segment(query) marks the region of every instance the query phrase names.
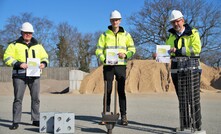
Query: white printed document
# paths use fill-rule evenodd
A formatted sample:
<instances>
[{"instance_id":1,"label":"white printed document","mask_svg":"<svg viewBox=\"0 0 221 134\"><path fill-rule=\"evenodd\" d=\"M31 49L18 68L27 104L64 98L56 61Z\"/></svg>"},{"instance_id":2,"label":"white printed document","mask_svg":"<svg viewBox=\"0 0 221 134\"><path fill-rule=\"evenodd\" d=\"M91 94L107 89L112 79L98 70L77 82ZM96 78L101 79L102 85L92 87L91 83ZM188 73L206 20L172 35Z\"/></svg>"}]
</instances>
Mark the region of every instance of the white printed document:
<instances>
[{"instance_id":1,"label":"white printed document","mask_svg":"<svg viewBox=\"0 0 221 134\"><path fill-rule=\"evenodd\" d=\"M29 77L34 76L40 76L40 59L38 58L27 58L27 61L28 67L26 71L26 76L31 76Z\"/></svg>"},{"instance_id":2,"label":"white printed document","mask_svg":"<svg viewBox=\"0 0 221 134\"><path fill-rule=\"evenodd\" d=\"M106 64L109 65L114 65L118 64L118 50L116 49L107 49L106 52Z\"/></svg>"},{"instance_id":3,"label":"white printed document","mask_svg":"<svg viewBox=\"0 0 221 134\"><path fill-rule=\"evenodd\" d=\"M157 45L156 48L157 58L156 56L156 61L160 63L170 63L170 55L169 51L170 49L170 45Z\"/></svg>"}]
</instances>

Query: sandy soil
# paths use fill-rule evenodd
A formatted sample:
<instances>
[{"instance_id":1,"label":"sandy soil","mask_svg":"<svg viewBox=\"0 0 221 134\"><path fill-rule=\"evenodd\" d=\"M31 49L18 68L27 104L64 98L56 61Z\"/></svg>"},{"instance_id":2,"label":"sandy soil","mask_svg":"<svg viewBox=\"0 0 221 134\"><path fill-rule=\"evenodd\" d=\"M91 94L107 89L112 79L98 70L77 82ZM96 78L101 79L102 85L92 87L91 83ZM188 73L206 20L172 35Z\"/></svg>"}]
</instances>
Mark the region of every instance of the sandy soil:
<instances>
[{"instance_id":1,"label":"sandy soil","mask_svg":"<svg viewBox=\"0 0 221 134\"><path fill-rule=\"evenodd\" d=\"M141 94L153 92L155 93L174 92L175 90L170 76L168 71L169 67L164 64L157 63L153 60L133 60L128 62L127 69L126 88L126 92L131 93L141 93ZM85 77L81 83L81 87L77 92L76 90L72 93L91 94L103 94L104 85L102 71L102 65L87 75ZM209 67L202 63L201 64L202 69L201 82L201 92L221 92L221 70ZM45 79L41 81L41 94L57 94L68 93L69 89L69 80L61 80ZM1 89L0 95L13 94L13 89L12 82L0 82L0 91ZM28 89L25 93L28 94Z\"/></svg>"}]
</instances>

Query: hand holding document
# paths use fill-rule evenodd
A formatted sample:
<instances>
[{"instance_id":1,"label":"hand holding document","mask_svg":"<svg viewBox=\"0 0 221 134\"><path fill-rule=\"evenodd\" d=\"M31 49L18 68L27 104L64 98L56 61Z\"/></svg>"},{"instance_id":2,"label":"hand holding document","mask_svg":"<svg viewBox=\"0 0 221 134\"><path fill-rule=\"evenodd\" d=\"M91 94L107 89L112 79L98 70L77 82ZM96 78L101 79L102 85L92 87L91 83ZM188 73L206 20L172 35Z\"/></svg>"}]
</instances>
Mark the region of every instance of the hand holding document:
<instances>
[{"instance_id":1,"label":"hand holding document","mask_svg":"<svg viewBox=\"0 0 221 134\"><path fill-rule=\"evenodd\" d=\"M109 65L114 65L118 64L118 50L116 49L107 49L106 52L106 64Z\"/></svg>"},{"instance_id":2,"label":"hand holding document","mask_svg":"<svg viewBox=\"0 0 221 134\"><path fill-rule=\"evenodd\" d=\"M27 62L28 66L26 74L26 76L40 76L40 66L39 68L40 64L40 59L38 58L27 58Z\"/></svg>"},{"instance_id":3,"label":"hand holding document","mask_svg":"<svg viewBox=\"0 0 221 134\"><path fill-rule=\"evenodd\" d=\"M170 49L170 45L157 45L156 48L157 58L156 56L156 61L160 63L170 63L170 55L169 51Z\"/></svg>"}]
</instances>

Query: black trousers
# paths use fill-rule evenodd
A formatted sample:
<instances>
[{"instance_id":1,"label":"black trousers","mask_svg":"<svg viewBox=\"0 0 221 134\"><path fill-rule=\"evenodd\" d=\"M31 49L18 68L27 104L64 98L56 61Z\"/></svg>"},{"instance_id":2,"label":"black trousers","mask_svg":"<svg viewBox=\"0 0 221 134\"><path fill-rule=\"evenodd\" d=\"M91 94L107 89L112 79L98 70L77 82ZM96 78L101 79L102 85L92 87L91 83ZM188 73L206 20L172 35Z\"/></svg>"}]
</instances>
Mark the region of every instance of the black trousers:
<instances>
[{"instance_id":1,"label":"black trousers","mask_svg":"<svg viewBox=\"0 0 221 134\"><path fill-rule=\"evenodd\" d=\"M126 115L126 100L125 87L126 71L126 65L114 65L112 66L104 66L103 68L103 72L104 80L107 81L107 107L106 111L108 112L110 111L111 97L112 89L112 85L115 75L116 80L118 83L118 89L119 103L120 111L121 115Z\"/></svg>"}]
</instances>

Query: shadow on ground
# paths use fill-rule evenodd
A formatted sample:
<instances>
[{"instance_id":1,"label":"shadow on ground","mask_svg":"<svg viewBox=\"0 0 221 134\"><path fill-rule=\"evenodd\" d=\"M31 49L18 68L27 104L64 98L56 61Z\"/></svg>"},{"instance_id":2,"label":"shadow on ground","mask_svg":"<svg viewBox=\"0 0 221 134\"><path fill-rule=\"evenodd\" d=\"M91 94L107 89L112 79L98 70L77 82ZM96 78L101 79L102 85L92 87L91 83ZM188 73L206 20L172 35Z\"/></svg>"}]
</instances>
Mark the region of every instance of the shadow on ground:
<instances>
[{"instance_id":1,"label":"shadow on ground","mask_svg":"<svg viewBox=\"0 0 221 134\"><path fill-rule=\"evenodd\" d=\"M176 132L175 133L176 128L175 128L164 126L149 124L141 123L133 121L129 121L128 120L129 124L128 126L123 126L118 123L115 124L115 127L121 127L129 129L131 129L139 131L149 132L157 134L175 134ZM91 123L100 125L99 124L102 118L100 117L93 116L77 115L76 117L75 115L75 120L80 120L82 121L93 122ZM102 129L98 128L90 128L87 126L82 126L76 125L76 128L81 129L81 131L85 132L96 133L105 133L107 132ZM104 124L104 128L106 128L105 126Z\"/></svg>"}]
</instances>

